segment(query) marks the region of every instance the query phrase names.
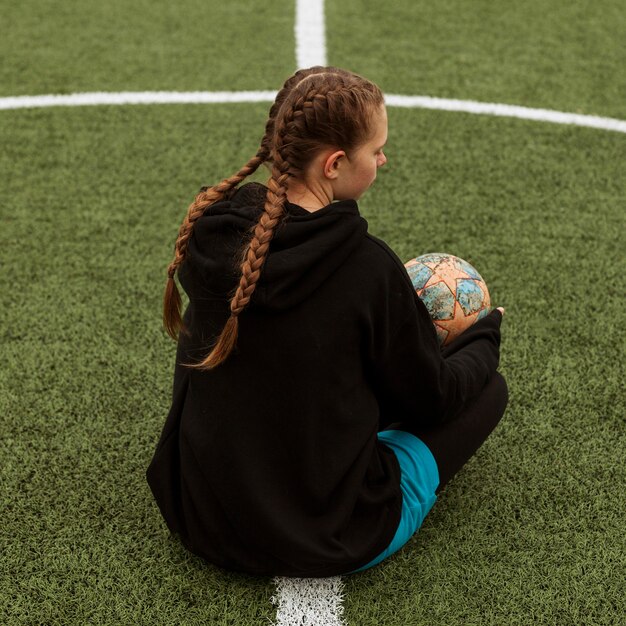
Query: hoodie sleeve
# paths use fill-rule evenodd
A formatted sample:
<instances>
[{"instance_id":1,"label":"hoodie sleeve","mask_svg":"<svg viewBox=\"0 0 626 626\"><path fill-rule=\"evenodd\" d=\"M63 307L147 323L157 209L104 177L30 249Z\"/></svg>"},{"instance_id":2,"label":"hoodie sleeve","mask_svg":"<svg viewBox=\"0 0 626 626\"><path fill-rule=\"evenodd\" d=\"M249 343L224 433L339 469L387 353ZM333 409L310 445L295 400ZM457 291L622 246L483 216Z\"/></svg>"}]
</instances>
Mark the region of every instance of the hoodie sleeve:
<instances>
[{"instance_id":1,"label":"hoodie sleeve","mask_svg":"<svg viewBox=\"0 0 626 626\"><path fill-rule=\"evenodd\" d=\"M443 350L439 346L433 324L428 311L413 289L410 279L400 260L389 249L395 265L388 276L384 298L371 317L369 356L372 383L379 403L381 428L395 421L413 422L423 426L432 425L453 419L472 399L478 396L498 367L499 355L501 314L497 309L477 322Z\"/></svg>"}]
</instances>

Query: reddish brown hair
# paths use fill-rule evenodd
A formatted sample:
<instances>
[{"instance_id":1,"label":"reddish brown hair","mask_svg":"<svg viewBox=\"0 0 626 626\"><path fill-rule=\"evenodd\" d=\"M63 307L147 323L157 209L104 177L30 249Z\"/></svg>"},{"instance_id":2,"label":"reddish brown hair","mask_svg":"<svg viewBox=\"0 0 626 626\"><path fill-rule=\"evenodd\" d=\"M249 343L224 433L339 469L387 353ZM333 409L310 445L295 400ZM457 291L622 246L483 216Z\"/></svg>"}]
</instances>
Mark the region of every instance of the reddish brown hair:
<instances>
[{"instance_id":1,"label":"reddish brown hair","mask_svg":"<svg viewBox=\"0 0 626 626\"><path fill-rule=\"evenodd\" d=\"M176 340L178 331L186 332L181 317L181 298L174 279L177 268L183 263L195 222L209 206L218 201L265 162L272 168L263 212L251 233L251 239L243 246L240 281L230 302L231 315L211 351L202 362L187 366L202 369L212 369L224 361L234 348L238 333L238 316L249 303L260 275L275 228L283 216L289 179L300 177L315 156L325 147L338 147L350 153L369 139L372 114L384 104L383 94L377 86L359 75L338 68L318 66L298 71L285 82L270 110L261 145L255 156L235 174L216 185L200 192L190 206L181 226L175 246L175 256L168 268L168 276L164 299L164 326L170 336Z\"/></svg>"}]
</instances>

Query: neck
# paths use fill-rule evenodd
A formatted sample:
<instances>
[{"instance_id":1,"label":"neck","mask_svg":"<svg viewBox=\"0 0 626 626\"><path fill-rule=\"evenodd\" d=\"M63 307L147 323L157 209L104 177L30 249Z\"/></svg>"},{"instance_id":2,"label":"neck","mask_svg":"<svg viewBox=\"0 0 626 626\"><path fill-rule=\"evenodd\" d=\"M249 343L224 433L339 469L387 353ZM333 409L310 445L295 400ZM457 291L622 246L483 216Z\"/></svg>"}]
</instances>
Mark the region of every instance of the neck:
<instances>
[{"instance_id":1,"label":"neck","mask_svg":"<svg viewBox=\"0 0 626 626\"><path fill-rule=\"evenodd\" d=\"M328 205L333 201L332 190L330 193L321 186L309 186L303 183L294 180L290 182L286 195L289 202L296 204L308 211L314 212Z\"/></svg>"}]
</instances>

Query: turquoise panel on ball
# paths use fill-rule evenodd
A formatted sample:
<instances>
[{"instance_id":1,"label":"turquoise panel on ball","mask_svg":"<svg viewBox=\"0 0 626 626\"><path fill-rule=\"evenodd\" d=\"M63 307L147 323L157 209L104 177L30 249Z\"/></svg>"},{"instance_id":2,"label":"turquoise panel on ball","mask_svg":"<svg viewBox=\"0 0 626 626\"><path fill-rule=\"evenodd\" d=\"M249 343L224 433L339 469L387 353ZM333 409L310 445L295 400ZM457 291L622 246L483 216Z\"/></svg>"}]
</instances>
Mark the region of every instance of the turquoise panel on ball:
<instances>
[{"instance_id":1,"label":"turquoise panel on ball","mask_svg":"<svg viewBox=\"0 0 626 626\"><path fill-rule=\"evenodd\" d=\"M428 266L418 263L406 268L411 279L413 286L416 291L423 289L425 285L433 274L433 272Z\"/></svg>"},{"instance_id":2,"label":"turquoise panel on ball","mask_svg":"<svg viewBox=\"0 0 626 626\"><path fill-rule=\"evenodd\" d=\"M469 315L478 311L484 306L484 294L478 282L473 279L457 279L457 299L465 315Z\"/></svg>"},{"instance_id":3,"label":"turquoise panel on ball","mask_svg":"<svg viewBox=\"0 0 626 626\"><path fill-rule=\"evenodd\" d=\"M445 283L442 281L434 284L424 289L420 296L427 308L433 320L448 320L453 318L455 307L455 299L453 294Z\"/></svg>"},{"instance_id":4,"label":"turquoise panel on ball","mask_svg":"<svg viewBox=\"0 0 626 626\"><path fill-rule=\"evenodd\" d=\"M456 263L458 267L468 274L472 278L482 281L482 277L472 265L463 259L457 258Z\"/></svg>"}]
</instances>

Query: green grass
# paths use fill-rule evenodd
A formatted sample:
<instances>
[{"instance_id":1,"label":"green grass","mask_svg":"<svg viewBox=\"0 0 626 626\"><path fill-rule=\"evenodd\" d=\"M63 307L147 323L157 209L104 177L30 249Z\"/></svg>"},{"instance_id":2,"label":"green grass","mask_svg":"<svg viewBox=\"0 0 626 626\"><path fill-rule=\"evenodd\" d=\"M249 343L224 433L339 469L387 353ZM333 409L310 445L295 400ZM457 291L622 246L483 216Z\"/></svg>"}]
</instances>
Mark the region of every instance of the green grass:
<instances>
[{"instance_id":1,"label":"green grass","mask_svg":"<svg viewBox=\"0 0 626 626\"><path fill-rule=\"evenodd\" d=\"M622 0L571 2L567 0L527 0L523 2L510 2L506 0L448 0L386 3L384 7L374 0L346 0L328 3L329 20L345 26L328 32L329 57L332 62L341 62L376 81L389 93L422 94L442 97L506 103L591 114L626 118L626 83L623 78L623 69L626 64L626 48L623 44L626 15Z\"/></svg>"},{"instance_id":2,"label":"green grass","mask_svg":"<svg viewBox=\"0 0 626 626\"><path fill-rule=\"evenodd\" d=\"M292 71L295 62L294 41L294 7L292 3L251 3L244 0L221 2L198 0L178 0L174 4L161 1L87 0L69 2L61 0L21 0L15 3L3 2L3 63L0 69L0 96L45 93L70 93L75 91L212 90L252 90L278 88Z\"/></svg>"},{"instance_id":3,"label":"green grass","mask_svg":"<svg viewBox=\"0 0 626 626\"><path fill-rule=\"evenodd\" d=\"M62 108L0 112L0 198L0 434L0 624L265 624L274 617L272 581L223 572L188 554L167 532L143 477L169 405L175 346L161 330L161 296L179 222L198 188L234 171L257 149L268 105L238 104ZM495 303L506 307L501 368L510 385L511 404L500 427L444 492L417 536L386 564L346 579L345 617L352 625L618 624L626 613L623 452L626 447L624 376L624 226L626 211L626 137L617 133L463 114L390 109L389 163L359 205L373 232L387 241L403 260L427 251L446 250L471 260L487 280ZM626 117L617 77L623 48L613 36L626 21L611 1L597 3L561 24L579 35L553 69L538 62L559 33L553 18L523 24L523 7L480 21L485 36L475 38L478 16L459 3L444 3L441 14L423 3L399 2L396 14L368 2L346 37L345 24L359 5L351 0L341 15L337 3L328 6L329 60L377 79L388 92L474 98ZM116 15L115 29L90 16L88 28L116 30L116 41L106 51L113 61L99 64L71 43L61 5L29 1L30 12L13 19L24 28L0 46L15 62L3 65L2 95L89 90L278 88L293 65L292 6L256 9L244 22L232 24L244 46L232 57L193 36L180 38L163 22L162 45L195 58L174 74L139 44L137 8L108 2L99 11ZM444 23L457 47L474 51L471 82L459 83L456 63L442 67L434 34ZM263 12L282 25L284 49L246 64L247 50L277 47ZM46 46L25 47L26 34L38 8L46 15ZM607 74L595 77L585 52L595 42L602 33ZM495 73L490 63L494 42L507 38L527 55L502 56ZM178 15L186 32L200 32L209 25L192 13ZM430 29L415 21L418 37L404 15L439 16ZM17 60L43 69L24 78ZM70 60L68 82L63 77L61 59ZM123 51L127 45L138 50L130 61ZM213 3L209 13L229 11Z\"/></svg>"}]
</instances>

